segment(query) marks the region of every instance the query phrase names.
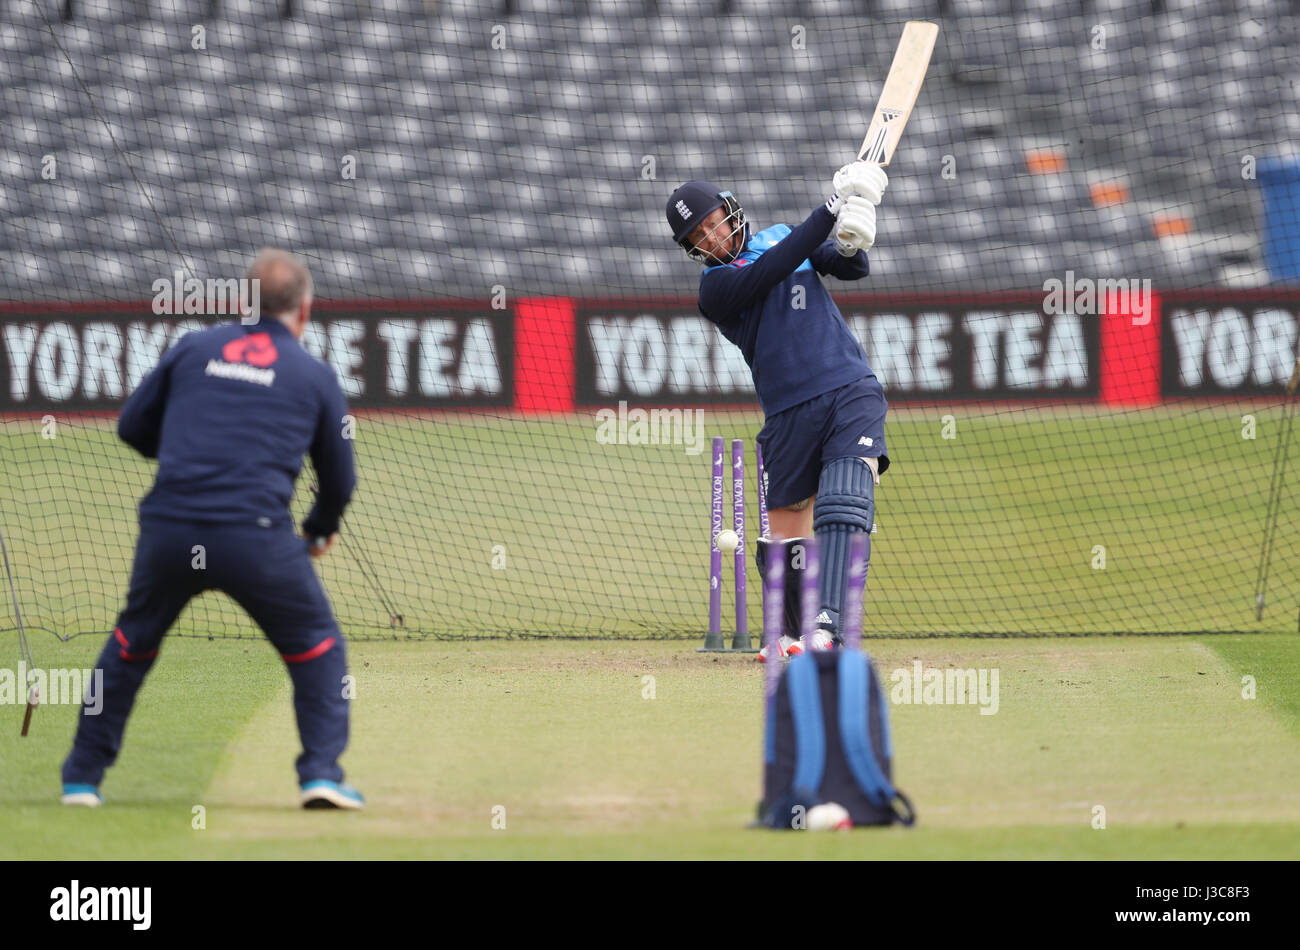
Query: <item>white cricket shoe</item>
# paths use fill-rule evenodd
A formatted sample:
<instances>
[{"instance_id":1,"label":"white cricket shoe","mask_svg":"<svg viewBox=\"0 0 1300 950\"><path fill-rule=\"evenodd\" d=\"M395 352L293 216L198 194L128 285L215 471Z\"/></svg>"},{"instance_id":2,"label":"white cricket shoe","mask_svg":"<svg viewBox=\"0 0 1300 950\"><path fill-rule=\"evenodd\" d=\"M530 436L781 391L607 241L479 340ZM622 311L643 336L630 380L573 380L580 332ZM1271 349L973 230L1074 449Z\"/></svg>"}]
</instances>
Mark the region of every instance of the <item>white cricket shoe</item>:
<instances>
[{"instance_id":1,"label":"white cricket shoe","mask_svg":"<svg viewBox=\"0 0 1300 950\"><path fill-rule=\"evenodd\" d=\"M816 652L831 650L835 648L835 642L832 634L828 631L819 629L813 632L811 636L811 649Z\"/></svg>"},{"instance_id":2,"label":"white cricket shoe","mask_svg":"<svg viewBox=\"0 0 1300 950\"><path fill-rule=\"evenodd\" d=\"M778 641L781 658L787 658L791 656L798 655L804 651L801 641L787 635L782 635ZM757 659L761 663L768 662L769 648L766 644L759 652Z\"/></svg>"},{"instance_id":3,"label":"white cricket shoe","mask_svg":"<svg viewBox=\"0 0 1300 950\"><path fill-rule=\"evenodd\" d=\"M786 659L803 654L807 646L806 639L802 637L798 639L793 638L787 635L783 635L778 642L781 650L781 656ZM835 642L833 636L828 631L818 630L811 635L811 649L816 652L831 650L835 648ZM768 647L764 646L758 653L758 662L766 662L768 655Z\"/></svg>"}]
</instances>

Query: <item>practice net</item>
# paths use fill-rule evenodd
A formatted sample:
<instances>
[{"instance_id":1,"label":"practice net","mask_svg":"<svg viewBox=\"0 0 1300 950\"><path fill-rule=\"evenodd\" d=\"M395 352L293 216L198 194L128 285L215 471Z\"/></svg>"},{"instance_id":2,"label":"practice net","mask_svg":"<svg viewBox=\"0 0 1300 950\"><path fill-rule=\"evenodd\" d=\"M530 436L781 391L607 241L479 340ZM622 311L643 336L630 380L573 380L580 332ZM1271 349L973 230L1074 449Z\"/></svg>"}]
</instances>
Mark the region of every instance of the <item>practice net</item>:
<instances>
[{"instance_id":1,"label":"practice net","mask_svg":"<svg viewBox=\"0 0 1300 950\"><path fill-rule=\"evenodd\" d=\"M339 547L317 566L349 636L702 638L708 618L711 439L745 440L749 549L758 533L754 438L762 422L744 364L694 307L700 269L673 244L663 216L667 194L687 179L706 178L734 191L756 228L803 221L861 141L906 19L937 21L941 29L924 87L891 166L867 280L826 280L886 390L891 467L881 484L866 601L868 636L1293 631L1300 596L1297 499L1287 488L1292 378L1300 318L1297 9L1293 2L905 2L456 2L0 0L0 387L0 521L24 625L65 636L111 629L130 575L137 505L153 469L115 438L113 414L164 346L211 317L157 314L156 281L241 277L259 246L286 246L311 266L318 303L310 347L339 371L355 410L359 486ZM192 602L174 632L203 636L258 635L232 602L211 593ZM759 631L758 575L749 557L748 629ZM731 565L723 573L726 632L732 622ZM299 482L296 517L308 507L309 469Z\"/></svg>"}]
</instances>

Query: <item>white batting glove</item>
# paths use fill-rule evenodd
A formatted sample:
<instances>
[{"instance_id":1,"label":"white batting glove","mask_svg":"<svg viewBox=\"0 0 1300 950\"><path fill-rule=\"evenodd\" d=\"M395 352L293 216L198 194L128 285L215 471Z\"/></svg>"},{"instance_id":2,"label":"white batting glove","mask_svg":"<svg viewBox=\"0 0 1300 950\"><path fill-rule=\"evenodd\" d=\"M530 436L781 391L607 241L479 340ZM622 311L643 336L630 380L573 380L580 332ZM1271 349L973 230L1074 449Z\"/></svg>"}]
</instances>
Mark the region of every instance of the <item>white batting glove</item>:
<instances>
[{"instance_id":1,"label":"white batting glove","mask_svg":"<svg viewBox=\"0 0 1300 950\"><path fill-rule=\"evenodd\" d=\"M876 234L876 207L868 198L857 196L846 197L838 215L834 232L837 250L842 256L851 257L859 250L867 251L874 245Z\"/></svg>"},{"instance_id":2,"label":"white batting glove","mask_svg":"<svg viewBox=\"0 0 1300 950\"><path fill-rule=\"evenodd\" d=\"M856 196L866 198L872 205L879 205L888 183L888 179L884 169L872 162L856 161L845 165L836 172L833 181L834 190L845 197Z\"/></svg>"}]
</instances>

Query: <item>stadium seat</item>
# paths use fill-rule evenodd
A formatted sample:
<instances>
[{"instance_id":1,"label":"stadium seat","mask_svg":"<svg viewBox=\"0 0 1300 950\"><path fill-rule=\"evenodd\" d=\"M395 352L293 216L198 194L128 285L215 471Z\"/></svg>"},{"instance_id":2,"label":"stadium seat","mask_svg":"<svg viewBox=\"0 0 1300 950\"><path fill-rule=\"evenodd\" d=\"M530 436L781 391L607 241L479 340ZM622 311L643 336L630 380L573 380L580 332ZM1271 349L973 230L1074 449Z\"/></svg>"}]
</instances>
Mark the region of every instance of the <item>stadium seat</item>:
<instances>
[{"instance_id":1,"label":"stadium seat","mask_svg":"<svg viewBox=\"0 0 1300 950\"><path fill-rule=\"evenodd\" d=\"M65 279L56 254L19 249L17 242L6 240L6 244L13 243L14 247L0 246L0 301L13 302L29 299L48 299L56 293L59 287L75 288L79 285L76 279ZM4 236L7 229L0 228L0 236Z\"/></svg>"},{"instance_id":2,"label":"stadium seat","mask_svg":"<svg viewBox=\"0 0 1300 950\"><path fill-rule=\"evenodd\" d=\"M59 20L61 8L60 0L9 0L0 6L0 22L28 25L34 27L43 27L46 23Z\"/></svg>"},{"instance_id":3,"label":"stadium seat","mask_svg":"<svg viewBox=\"0 0 1300 950\"><path fill-rule=\"evenodd\" d=\"M954 77L963 82L993 83L1006 81L1008 70L1013 67L1018 57L1019 45L1016 23L1013 19L991 16L976 16L976 11L963 5L961 19L953 21L947 35L956 39L946 45L950 60L948 66Z\"/></svg>"},{"instance_id":4,"label":"stadium seat","mask_svg":"<svg viewBox=\"0 0 1300 950\"><path fill-rule=\"evenodd\" d=\"M395 295L409 295L421 297L434 297L448 294L446 276L449 269L444 257L426 244L418 248L395 247L374 249L369 258L377 274L381 275L389 292Z\"/></svg>"},{"instance_id":5,"label":"stadium seat","mask_svg":"<svg viewBox=\"0 0 1300 950\"><path fill-rule=\"evenodd\" d=\"M254 24L274 20L281 19L282 0L221 0L220 8L222 16L231 20ZM295 6L300 10L305 0L294 0Z\"/></svg>"},{"instance_id":6,"label":"stadium seat","mask_svg":"<svg viewBox=\"0 0 1300 950\"><path fill-rule=\"evenodd\" d=\"M139 299L146 296L149 287L160 272L139 254L104 248L61 252L57 256L67 274L82 275L76 279L73 286L83 285L88 279L103 288L102 296L107 299Z\"/></svg>"},{"instance_id":7,"label":"stadium seat","mask_svg":"<svg viewBox=\"0 0 1300 950\"><path fill-rule=\"evenodd\" d=\"M211 10L210 0L146 0L149 20L187 24L203 22Z\"/></svg>"},{"instance_id":8,"label":"stadium seat","mask_svg":"<svg viewBox=\"0 0 1300 950\"><path fill-rule=\"evenodd\" d=\"M904 20L909 19L937 19L941 17L940 0L873 0L872 9L874 14L884 19Z\"/></svg>"}]
</instances>

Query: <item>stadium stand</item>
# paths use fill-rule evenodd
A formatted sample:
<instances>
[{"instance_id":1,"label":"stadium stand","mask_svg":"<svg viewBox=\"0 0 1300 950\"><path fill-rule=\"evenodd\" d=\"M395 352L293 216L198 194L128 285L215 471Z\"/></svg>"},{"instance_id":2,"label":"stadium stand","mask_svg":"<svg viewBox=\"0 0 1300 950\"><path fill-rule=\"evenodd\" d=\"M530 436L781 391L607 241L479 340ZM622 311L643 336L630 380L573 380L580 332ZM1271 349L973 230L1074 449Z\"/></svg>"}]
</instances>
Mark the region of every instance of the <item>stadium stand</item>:
<instances>
[{"instance_id":1,"label":"stadium stand","mask_svg":"<svg viewBox=\"0 0 1300 950\"><path fill-rule=\"evenodd\" d=\"M827 174L854 146L903 18L934 17L942 24L941 40L883 211L874 285L887 289L1036 287L1046 266L1142 266L1161 286L1268 283L1259 250L1260 202L1253 183L1240 175L1243 158L1291 151L1300 131L1297 6L1287 0L1070 2L1043 0L675 3L476 3L229 0L2 0L0 16L0 290L7 299L140 299L155 273L225 271L263 242L287 243L305 252L327 297L479 295L506 272L534 292L665 292L678 289L679 253L662 235L662 198L680 179L725 176L758 222L798 221L821 196ZM806 48L792 48L792 24L806 29ZM356 162L355 180L339 172L347 155ZM506 48L491 47L496 26Z\"/></svg>"}]
</instances>

